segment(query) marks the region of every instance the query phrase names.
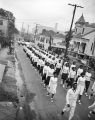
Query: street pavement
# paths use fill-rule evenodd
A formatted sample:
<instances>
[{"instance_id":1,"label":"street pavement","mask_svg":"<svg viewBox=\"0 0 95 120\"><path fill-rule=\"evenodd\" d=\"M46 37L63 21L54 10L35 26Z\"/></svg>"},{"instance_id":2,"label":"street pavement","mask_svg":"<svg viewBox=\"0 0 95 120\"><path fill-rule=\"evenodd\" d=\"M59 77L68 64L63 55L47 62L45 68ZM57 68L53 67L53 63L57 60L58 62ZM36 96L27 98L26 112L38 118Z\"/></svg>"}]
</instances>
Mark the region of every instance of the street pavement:
<instances>
[{"instance_id":1,"label":"street pavement","mask_svg":"<svg viewBox=\"0 0 95 120\"><path fill-rule=\"evenodd\" d=\"M22 47L17 45L16 46L16 50L17 56L21 64L22 70L25 78L25 82L28 90L29 92L30 93L34 95L34 99L30 99L30 103L31 109L35 109L35 111L37 115L37 120L68 120L68 117L69 113L65 113L64 116L61 116L60 114L62 110L62 109L65 105L65 98L67 90L60 85L60 78L58 81L57 93L56 93L54 102L52 103L50 99L50 96L46 96L46 91L41 83L41 77L35 69L31 64L30 60L29 59L23 51ZM82 103L80 106L78 103L75 112L75 114L72 120L89 120L87 116L89 111L88 110L88 106L92 104L93 102L93 98L92 100L88 100L88 98L84 95L82 98ZM93 115L91 120L93 120L95 119L95 115Z\"/></svg>"}]
</instances>

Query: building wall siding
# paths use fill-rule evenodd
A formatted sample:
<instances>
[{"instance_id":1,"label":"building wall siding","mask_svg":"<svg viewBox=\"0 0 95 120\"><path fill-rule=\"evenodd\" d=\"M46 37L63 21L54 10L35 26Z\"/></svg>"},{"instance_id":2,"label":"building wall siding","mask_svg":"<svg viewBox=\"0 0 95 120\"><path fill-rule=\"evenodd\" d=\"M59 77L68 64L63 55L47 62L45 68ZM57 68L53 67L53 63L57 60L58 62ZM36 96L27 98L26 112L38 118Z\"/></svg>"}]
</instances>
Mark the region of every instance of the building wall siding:
<instances>
[{"instance_id":1,"label":"building wall siding","mask_svg":"<svg viewBox=\"0 0 95 120\"><path fill-rule=\"evenodd\" d=\"M91 53L93 53L92 50L93 49L95 49L94 43L95 39L95 31L85 36L85 38L89 39L89 41L85 49L85 54L87 54L89 56L95 56L95 50L94 50L94 54ZM92 45L93 42L93 47ZM94 48L91 48L92 47Z\"/></svg>"}]
</instances>

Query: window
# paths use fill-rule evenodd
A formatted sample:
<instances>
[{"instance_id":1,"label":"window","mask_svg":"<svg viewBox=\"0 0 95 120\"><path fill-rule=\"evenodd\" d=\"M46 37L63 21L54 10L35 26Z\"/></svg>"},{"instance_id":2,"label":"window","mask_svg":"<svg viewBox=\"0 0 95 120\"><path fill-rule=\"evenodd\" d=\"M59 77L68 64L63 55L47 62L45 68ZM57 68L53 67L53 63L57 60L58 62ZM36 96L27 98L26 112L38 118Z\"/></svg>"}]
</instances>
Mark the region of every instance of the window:
<instances>
[{"instance_id":1,"label":"window","mask_svg":"<svg viewBox=\"0 0 95 120\"><path fill-rule=\"evenodd\" d=\"M3 25L3 20L0 20L0 25Z\"/></svg>"},{"instance_id":2,"label":"window","mask_svg":"<svg viewBox=\"0 0 95 120\"><path fill-rule=\"evenodd\" d=\"M0 36L2 36L2 30L0 30Z\"/></svg>"},{"instance_id":3,"label":"window","mask_svg":"<svg viewBox=\"0 0 95 120\"><path fill-rule=\"evenodd\" d=\"M93 48L93 42L91 46L91 52Z\"/></svg>"},{"instance_id":4,"label":"window","mask_svg":"<svg viewBox=\"0 0 95 120\"><path fill-rule=\"evenodd\" d=\"M75 34L77 34L77 28L75 26Z\"/></svg>"},{"instance_id":5,"label":"window","mask_svg":"<svg viewBox=\"0 0 95 120\"><path fill-rule=\"evenodd\" d=\"M77 32L77 27L76 29L76 34Z\"/></svg>"},{"instance_id":6,"label":"window","mask_svg":"<svg viewBox=\"0 0 95 120\"><path fill-rule=\"evenodd\" d=\"M82 34L84 34L85 27L84 29L83 27Z\"/></svg>"}]
</instances>

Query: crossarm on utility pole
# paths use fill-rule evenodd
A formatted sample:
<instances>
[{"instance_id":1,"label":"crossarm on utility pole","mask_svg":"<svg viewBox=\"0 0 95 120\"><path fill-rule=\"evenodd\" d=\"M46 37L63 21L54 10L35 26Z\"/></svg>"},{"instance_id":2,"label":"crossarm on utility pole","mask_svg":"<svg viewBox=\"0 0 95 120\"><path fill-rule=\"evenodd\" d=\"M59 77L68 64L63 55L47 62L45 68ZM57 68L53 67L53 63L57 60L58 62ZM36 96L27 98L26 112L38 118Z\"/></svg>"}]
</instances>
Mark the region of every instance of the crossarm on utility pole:
<instances>
[{"instance_id":1,"label":"crossarm on utility pole","mask_svg":"<svg viewBox=\"0 0 95 120\"><path fill-rule=\"evenodd\" d=\"M68 33L68 38L66 38L66 50L65 51L64 58L67 58L68 50L69 46L69 42L71 38L72 28L74 20L76 9L78 7L82 8L84 7L74 4L67 4L70 5L74 7L72 20L71 23L70 29Z\"/></svg>"}]
</instances>

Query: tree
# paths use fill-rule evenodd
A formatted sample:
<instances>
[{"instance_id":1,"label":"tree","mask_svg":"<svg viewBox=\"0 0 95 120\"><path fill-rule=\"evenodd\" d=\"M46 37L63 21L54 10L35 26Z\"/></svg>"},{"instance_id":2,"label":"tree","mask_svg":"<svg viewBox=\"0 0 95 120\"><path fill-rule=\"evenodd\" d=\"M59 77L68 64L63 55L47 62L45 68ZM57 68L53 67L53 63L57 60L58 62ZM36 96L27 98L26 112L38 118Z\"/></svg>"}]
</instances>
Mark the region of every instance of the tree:
<instances>
[{"instance_id":1,"label":"tree","mask_svg":"<svg viewBox=\"0 0 95 120\"><path fill-rule=\"evenodd\" d=\"M12 12L8 11L5 10L1 8L0 10L0 14L3 18L4 16L4 19L8 20L8 36L5 37L3 33L0 37L0 42L2 46L2 47L7 46L5 45L11 46L11 40L13 40L13 34L15 33L19 33L17 29L15 27L15 23L14 25L15 21L15 17L14 17Z\"/></svg>"}]
</instances>

